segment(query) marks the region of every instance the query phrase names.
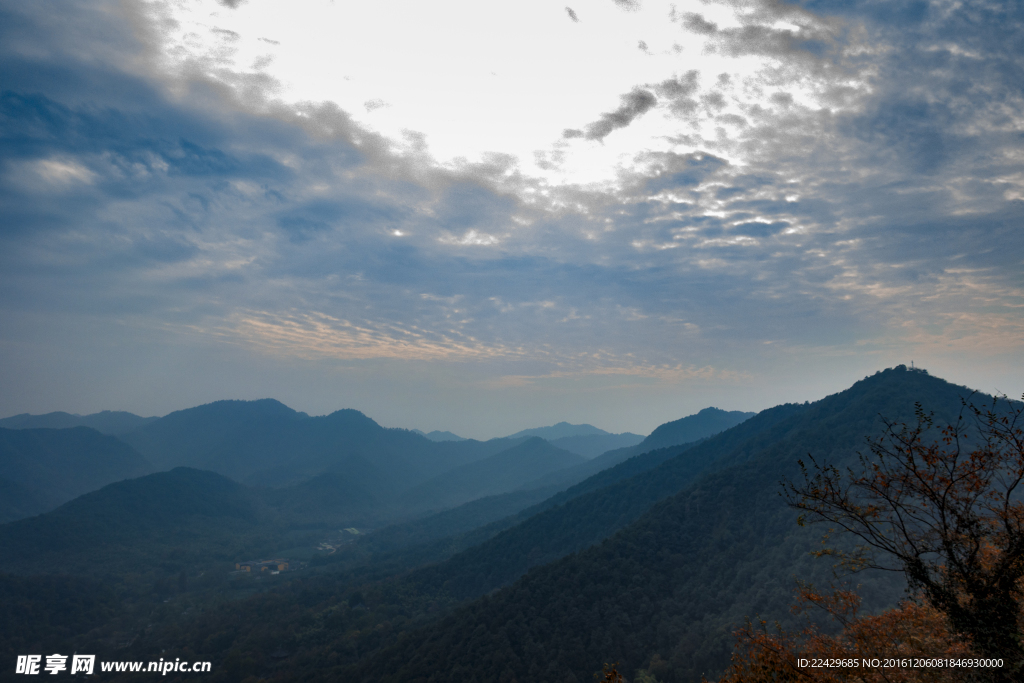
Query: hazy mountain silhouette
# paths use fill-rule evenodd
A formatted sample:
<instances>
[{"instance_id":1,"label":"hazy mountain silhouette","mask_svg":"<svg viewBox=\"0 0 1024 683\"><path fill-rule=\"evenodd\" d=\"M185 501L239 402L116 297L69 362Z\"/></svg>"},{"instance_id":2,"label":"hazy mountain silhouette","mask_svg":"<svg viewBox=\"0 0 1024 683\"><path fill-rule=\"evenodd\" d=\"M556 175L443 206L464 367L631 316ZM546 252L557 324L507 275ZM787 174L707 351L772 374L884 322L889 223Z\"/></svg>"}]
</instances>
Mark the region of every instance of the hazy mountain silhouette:
<instances>
[{"instance_id":1,"label":"hazy mountain silhouette","mask_svg":"<svg viewBox=\"0 0 1024 683\"><path fill-rule=\"evenodd\" d=\"M417 429L412 430L413 431L418 434L424 436L432 441L440 442L449 441L461 441L468 440L449 431L434 430L428 433L425 433Z\"/></svg>"},{"instance_id":2,"label":"hazy mountain silhouette","mask_svg":"<svg viewBox=\"0 0 1024 683\"><path fill-rule=\"evenodd\" d=\"M552 445L588 458L593 458L612 450L634 446L642 442L644 437L640 435L627 432L619 434L589 435L568 436L549 440Z\"/></svg>"},{"instance_id":3,"label":"hazy mountain silhouette","mask_svg":"<svg viewBox=\"0 0 1024 683\"><path fill-rule=\"evenodd\" d=\"M528 483L524 488L540 488L550 486L570 486L636 455L673 446L695 443L749 419L755 413L744 413L737 411L726 412L715 408L706 408L698 413L661 425L649 436L643 439L636 445L615 448L605 451L590 461L574 467L548 474ZM616 438L621 435L608 435Z\"/></svg>"},{"instance_id":4,"label":"hazy mountain silhouette","mask_svg":"<svg viewBox=\"0 0 1024 683\"><path fill-rule=\"evenodd\" d=\"M44 512L87 492L113 482L146 474L153 470L152 465L131 447L116 438L87 427L76 427L68 429L0 429L0 492L7 495L0 495L0 522Z\"/></svg>"},{"instance_id":5,"label":"hazy mountain silhouette","mask_svg":"<svg viewBox=\"0 0 1024 683\"><path fill-rule=\"evenodd\" d=\"M606 661L616 661L631 681L644 669L663 683L679 683L719 672L733 650L733 631L749 615L787 623L795 577L827 585L832 565L807 555L819 546L820 528L799 528L778 495L778 481L796 474L795 460L811 452L844 467L882 427L880 415L896 420L913 419L915 400L935 411L938 424L954 419L968 390L902 367L879 373L815 403L780 405L701 441L635 454L613 451L595 459L613 465L539 502L540 490L522 490L481 498L442 513L381 529L327 559L337 565L280 579L281 590L208 608L204 615L156 617L153 639L171 655L200 652L217 663L253 661L253 666L269 666L267 642L289 651L288 660L276 669L284 678L308 680L407 681L427 671L437 680L587 680ZM387 504L389 476L380 474L378 462L352 448L336 467L305 481L273 489L248 489L213 473L181 469L108 485L40 516L0 526L0 569L120 576L154 575L276 552L290 527L305 520L329 519L348 504L355 513ZM537 438L498 450L405 489L433 502L522 477L522 471L574 457ZM900 596L900 582L864 575L857 577L869 606L883 606ZM353 410L334 418L373 431L402 432L430 444L410 431L384 430ZM301 423L317 419L284 412L285 419ZM563 470L594 465L589 460ZM346 566L346 558L367 567Z\"/></svg>"},{"instance_id":6,"label":"hazy mountain silhouette","mask_svg":"<svg viewBox=\"0 0 1024 683\"><path fill-rule=\"evenodd\" d=\"M579 436L603 436L611 433L588 424L574 425L563 421L551 426L522 430L506 438L539 437L549 441L561 438Z\"/></svg>"},{"instance_id":7,"label":"hazy mountain silhouette","mask_svg":"<svg viewBox=\"0 0 1024 683\"><path fill-rule=\"evenodd\" d=\"M712 407L708 407L695 414L661 425L656 429L637 446L638 453L695 441L716 434L732 427L754 416L753 412L727 411Z\"/></svg>"},{"instance_id":8,"label":"hazy mountain silhouette","mask_svg":"<svg viewBox=\"0 0 1024 683\"><path fill-rule=\"evenodd\" d=\"M169 549L174 565L199 562L208 563L213 559L234 560L245 545L245 539L259 528L262 514L260 503L250 490L220 475L188 468L177 469L111 484L77 498L45 514L0 525L0 567L7 571L49 573L108 574L113 571L145 571L167 561Z\"/></svg>"},{"instance_id":9,"label":"hazy mountain silhouette","mask_svg":"<svg viewBox=\"0 0 1024 683\"><path fill-rule=\"evenodd\" d=\"M352 480L348 483L383 503L396 500L403 491L452 469L488 457L515 445L515 440L436 442L407 429L385 429L357 410L340 410L324 417L310 417L271 399L252 401L222 401L175 412L123 437L160 468L186 466L212 470L244 483L273 486L294 483L328 472L347 474Z\"/></svg>"},{"instance_id":10,"label":"hazy mountain silhouette","mask_svg":"<svg viewBox=\"0 0 1024 683\"><path fill-rule=\"evenodd\" d=\"M621 530L603 542L531 572L505 590L460 609L439 623L403 638L402 643L347 673L355 680L408 681L415 671L431 671L436 681L507 676L527 680L587 679L604 661L618 661L620 670L631 680L642 667L666 682L696 680L703 672L712 677L727 664L734 641L732 632L748 616L787 621L795 577L828 583L832 563L810 557L823 529L797 527L794 513L779 496L779 479L798 475L797 459L811 452L842 467L865 448L865 437L878 435L883 427L880 414L891 420L913 420L915 400L934 411L939 424L955 419L967 390L902 366L859 381L847 390L811 404L782 406L763 412L740 425L687 450L647 472L553 508L436 567L424 569L409 577L426 590L488 591L506 575L509 558L531 557L538 542L563 530L562 547L574 548L578 536L596 537L580 511L572 520L562 517L580 505L604 525L605 532ZM641 500L651 500L657 481L676 476L681 462L708 461L703 474L641 515L632 515ZM871 605L881 606L900 597L900 580L864 574L856 579ZM618 522L623 516L635 519L626 526Z\"/></svg>"},{"instance_id":11,"label":"hazy mountain silhouette","mask_svg":"<svg viewBox=\"0 0 1024 683\"><path fill-rule=\"evenodd\" d=\"M520 444L491 456L447 471L406 491L402 497L404 505L412 509L421 509L429 505L439 508L451 507L479 498L515 490L545 474L583 463L583 457L558 448L538 437L531 437Z\"/></svg>"},{"instance_id":12,"label":"hazy mountain silhouette","mask_svg":"<svg viewBox=\"0 0 1024 683\"><path fill-rule=\"evenodd\" d=\"M564 421L551 426L525 429L506 438L540 437L550 442L557 447L588 458L593 458L610 450L637 445L644 440L643 436L627 432L620 434L614 434L588 424L574 425Z\"/></svg>"},{"instance_id":13,"label":"hazy mountain silhouette","mask_svg":"<svg viewBox=\"0 0 1024 683\"><path fill-rule=\"evenodd\" d=\"M103 411L85 416L63 412L53 412L41 415L21 414L6 418L0 419L0 428L13 429L35 429L39 428L62 429L82 426L89 427L104 434L119 435L133 431L160 418L154 417L143 417L122 411Z\"/></svg>"}]
</instances>

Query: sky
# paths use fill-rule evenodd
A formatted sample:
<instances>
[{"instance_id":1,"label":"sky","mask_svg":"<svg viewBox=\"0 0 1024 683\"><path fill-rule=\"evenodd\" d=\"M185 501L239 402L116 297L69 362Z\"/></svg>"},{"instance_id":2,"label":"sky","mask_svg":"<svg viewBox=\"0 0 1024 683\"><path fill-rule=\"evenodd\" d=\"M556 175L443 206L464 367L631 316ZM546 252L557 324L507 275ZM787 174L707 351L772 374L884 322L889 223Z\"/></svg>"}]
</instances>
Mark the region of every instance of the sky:
<instances>
[{"instance_id":1,"label":"sky","mask_svg":"<svg viewBox=\"0 0 1024 683\"><path fill-rule=\"evenodd\" d=\"M0 3L0 415L114 409L156 416L220 399L273 398L314 415L355 407L385 426L447 431L483 439L563 420L641 434L708 406L740 411L821 398L883 368L912 363L959 385L1019 397L1024 381L1024 4L1011 2L569 0L569 5L547 2L273 2L262 0Z\"/></svg>"}]
</instances>

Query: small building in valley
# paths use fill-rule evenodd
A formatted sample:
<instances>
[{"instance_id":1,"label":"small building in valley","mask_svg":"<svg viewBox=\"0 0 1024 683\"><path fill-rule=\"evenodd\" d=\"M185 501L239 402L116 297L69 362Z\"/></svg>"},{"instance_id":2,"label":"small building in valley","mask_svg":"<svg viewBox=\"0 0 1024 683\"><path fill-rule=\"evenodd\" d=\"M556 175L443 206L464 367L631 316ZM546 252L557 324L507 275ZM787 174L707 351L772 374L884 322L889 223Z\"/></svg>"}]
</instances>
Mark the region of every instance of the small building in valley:
<instances>
[{"instance_id":1,"label":"small building in valley","mask_svg":"<svg viewBox=\"0 0 1024 683\"><path fill-rule=\"evenodd\" d=\"M273 572L286 571L290 568L288 561L283 559L276 559L272 560L258 560L243 562L237 562L235 566L237 571L253 572L257 573L262 572Z\"/></svg>"}]
</instances>

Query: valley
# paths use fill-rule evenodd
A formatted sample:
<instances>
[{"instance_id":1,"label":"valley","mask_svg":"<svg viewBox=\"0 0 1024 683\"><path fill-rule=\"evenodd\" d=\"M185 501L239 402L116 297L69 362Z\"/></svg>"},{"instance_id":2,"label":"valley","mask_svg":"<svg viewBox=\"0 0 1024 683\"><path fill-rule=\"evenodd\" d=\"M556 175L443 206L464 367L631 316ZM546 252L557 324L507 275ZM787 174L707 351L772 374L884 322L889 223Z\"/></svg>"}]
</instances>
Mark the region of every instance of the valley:
<instances>
[{"instance_id":1,"label":"valley","mask_svg":"<svg viewBox=\"0 0 1024 683\"><path fill-rule=\"evenodd\" d=\"M27 418L19 428L0 430L0 479L35 495L33 507L7 506L9 521L0 526L0 591L19 609L5 612L0 637L4 651L83 650L114 659L149 659L154 654L214 662L210 681L574 681L584 681L611 660L628 680L680 683L723 675L732 655L736 630L750 617L795 624L789 608L798 581L823 586L835 581L832 562L809 554L819 543L820 529L800 526L780 495L780 483L798 476L800 459L811 453L843 467L889 422L912 419L918 401L942 421L955 420L971 391L901 365L866 378L844 391L812 402L784 404L753 414L709 409L664 425L635 443L590 457L557 446L566 439L600 437L590 425L561 425L491 440L434 440L410 430L385 429L353 409L313 418L273 401L219 402L158 418L120 436L103 435L88 427L38 428ZM887 610L905 595L903 576L868 572L855 577L866 611ZM131 675L107 673L99 680L129 680Z\"/></svg>"}]
</instances>

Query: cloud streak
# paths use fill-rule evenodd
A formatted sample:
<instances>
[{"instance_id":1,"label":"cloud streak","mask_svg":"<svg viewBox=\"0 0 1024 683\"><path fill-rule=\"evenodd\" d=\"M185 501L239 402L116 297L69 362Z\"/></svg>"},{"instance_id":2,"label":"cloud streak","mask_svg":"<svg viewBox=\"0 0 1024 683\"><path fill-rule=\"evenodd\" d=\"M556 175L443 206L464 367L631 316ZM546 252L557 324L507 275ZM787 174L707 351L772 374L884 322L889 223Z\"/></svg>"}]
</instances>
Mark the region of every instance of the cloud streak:
<instances>
[{"instance_id":1,"label":"cloud streak","mask_svg":"<svg viewBox=\"0 0 1024 683\"><path fill-rule=\"evenodd\" d=\"M613 111L602 114L598 120L586 126L585 130L568 129L563 133L563 137L568 139L580 137L590 140L602 140L615 130L627 127L636 119L652 109L657 103L657 99L654 94L642 88L635 88L630 92L621 96L621 105Z\"/></svg>"}]
</instances>

